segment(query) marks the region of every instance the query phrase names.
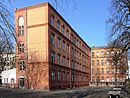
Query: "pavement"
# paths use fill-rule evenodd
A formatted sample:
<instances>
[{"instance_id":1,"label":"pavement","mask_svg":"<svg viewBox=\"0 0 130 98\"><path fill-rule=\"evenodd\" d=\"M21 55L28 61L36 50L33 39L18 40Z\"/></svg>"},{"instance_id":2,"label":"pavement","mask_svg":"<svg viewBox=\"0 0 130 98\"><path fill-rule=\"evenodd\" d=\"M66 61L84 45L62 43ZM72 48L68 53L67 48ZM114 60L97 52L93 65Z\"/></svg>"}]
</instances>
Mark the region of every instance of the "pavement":
<instances>
[{"instance_id":1,"label":"pavement","mask_svg":"<svg viewBox=\"0 0 130 98\"><path fill-rule=\"evenodd\" d=\"M110 89L111 91L112 87L85 87L83 88L77 88L73 89L61 90L45 91L28 90L18 89L2 88L0 88L0 98L108 98L107 94ZM129 93L125 95L124 96L123 98L130 98L130 94Z\"/></svg>"}]
</instances>

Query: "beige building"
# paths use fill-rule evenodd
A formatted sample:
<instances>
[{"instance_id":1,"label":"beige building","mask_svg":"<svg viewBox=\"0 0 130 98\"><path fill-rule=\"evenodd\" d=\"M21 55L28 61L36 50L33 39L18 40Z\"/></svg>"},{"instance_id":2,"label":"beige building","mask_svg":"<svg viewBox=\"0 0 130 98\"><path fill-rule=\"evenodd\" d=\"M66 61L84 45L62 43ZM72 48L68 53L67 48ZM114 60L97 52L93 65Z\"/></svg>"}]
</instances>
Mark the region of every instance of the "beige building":
<instances>
[{"instance_id":1,"label":"beige building","mask_svg":"<svg viewBox=\"0 0 130 98\"><path fill-rule=\"evenodd\" d=\"M97 85L104 86L104 85L111 86L116 84L119 85L124 85L125 83L126 77L126 73L127 63L126 54L122 56L120 56L118 60L118 57L116 61L113 59L111 59L116 57L115 53L119 54L120 52L119 50L113 49L113 50L109 48L105 47L93 47L91 51L91 58L92 56L91 63L91 85L95 85L99 86ZM115 82L116 80L117 82L117 83Z\"/></svg>"},{"instance_id":2,"label":"beige building","mask_svg":"<svg viewBox=\"0 0 130 98\"><path fill-rule=\"evenodd\" d=\"M16 49L17 61L16 65L17 79L17 86L23 88L47 89L65 88L78 87L85 86L89 85L90 77L90 68L91 64L90 63L91 50L90 48L82 39L72 28L60 14L48 3L37 4L39 5L30 6L18 9L15 10L15 16L16 32L18 41L18 45Z\"/></svg>"}]
</instances>

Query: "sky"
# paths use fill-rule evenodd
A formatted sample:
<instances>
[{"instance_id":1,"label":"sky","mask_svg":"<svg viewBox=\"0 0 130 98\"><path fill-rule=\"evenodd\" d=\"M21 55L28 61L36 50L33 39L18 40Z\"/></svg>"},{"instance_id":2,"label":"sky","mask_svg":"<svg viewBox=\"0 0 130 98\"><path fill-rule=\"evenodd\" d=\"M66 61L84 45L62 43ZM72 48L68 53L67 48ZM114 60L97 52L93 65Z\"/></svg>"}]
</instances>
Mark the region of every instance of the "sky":
<instances>
[{"instance_id":1,"label":"sky","mask_svg":"<svg viewBox=\"0 0 130 98\"><path fill-rule=\"evenodd\" d=\"M47 2L51 3L61 15L71 26L85 42L91 47L92 45L93 44L98 47L99 46L106 46L108 41L107 35L108 31L106 28L107 26L106 21L109 19L110 15L110 6L111 0L75 0L75 4L73 1L74 0L67 0L67 2L59 2L57 8L55 5L54 0L12 0L11 4L6 3L7 6L11 11L14 15L14 8L21 8L27 6L38 4L40 3ZM61 0L57 0L59 1ZM66 0L62 0L64 1Z\"/></svg>"}]
</instances>

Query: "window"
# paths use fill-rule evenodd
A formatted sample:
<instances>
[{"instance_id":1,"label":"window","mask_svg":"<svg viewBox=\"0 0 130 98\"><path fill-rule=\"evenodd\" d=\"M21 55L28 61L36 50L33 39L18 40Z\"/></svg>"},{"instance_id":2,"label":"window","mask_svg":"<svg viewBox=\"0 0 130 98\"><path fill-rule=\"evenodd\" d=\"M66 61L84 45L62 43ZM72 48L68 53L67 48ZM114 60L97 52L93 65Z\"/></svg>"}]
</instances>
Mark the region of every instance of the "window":
<instances>
[{"instance_id":1,"label":"window","mask_svg":"<svg viewBox=\"0 0 130 98\"><path fill-rule=\"evenodd\" d=\"M51 53L51 62L54 63L55 63L55 54L53 50Z\"/></svg>"},{"instance_id":2,"label":"window","mask_svg":"<svg viewBox=\"0 0 130 98\"><path fill-rule=\"evenodd\" d=\"M57 62L60 66L60 54L57 54Z\"/></svg>"},{"instance_id":3,"label":"window","mask_svg":"<svg viewBox=\"0 0 130 98\"><path fill-rule=\"evenodd\" d=\"M96 55L98 58L99 56L99 52L97 50Z\"/></svg>"},{"instance_id":4,"label":"window","mask_svg":"<svg viewBox=\"0 0 130 98\"><path fill-rule=\"evenodd\" d=\"M67 66L69 66L69 58L67 58Z\"/></svg>"},{"instance_id":5,"label":"window","mask_svg":"<svg viewBox=\"0 0 130 98\"><path fill-rule=\"evenodd\" d=\"M104 82L104 77L102 77L102 82Z\"/></svg>"},{"instance_id":6,"label":"window","mask_svg":"<svg viewBox=\"0 0 130 98\"><path fill-rule=\"evenodd\" d=\"M58 79L59 81L61 77L61 73L59 69L58 71Z\"/></svg>"},{"instance_id":7,"label":"window","mask_svg":"<svg viewBox=\"0 0 130 98\"><path fill-rule=\"evenodd\" d=\"M97 65L99 65L99 60L97 60Z\"/></svg>"},{"instance_id":8,"label":"window","mask_svg":"<svg viewBox=\"0 0 130 98\"><path fill-rule=\"evenodd\" d=\"M94 57L94 52L92 52L92 57Z\"/></svg>"},{"instance_id":9,"label":"window","mask_svg":"<svg viewBox=\"0 0 130 98\"><path fill-rule=\"evenodd\" d=\"M106 61L106 65L109 65L109 61Z\"/></svg>"},{"instance_id":10,"label":"window","mask_svg":"<svg viewBox=\"0 0 130 98\"><path fill-rule=\"evenodd\" d=\"M52 70L52 80L55 80L55 70Z\"/></svg>"},{"instance_id":11,"label":"window","mask_svg":"<svg viewBox=\"0 0 130 98\"><path fill-rule=\"evenodd\" d=\"M61 28L61 32L64 36L65 30L65 26L63 24Z\"/></svg>"},{"instance_id":12,"label":"window","mask_svg":"<svg viewBox=\"0 0 130 98\"><path fill-rule=\"evenodd\" d=\"M107 76L106 81L109 82L109 77L108 78Z\"/></svg>"},{"instance_id":13,"label":"window","mask_svg":"<svg viewBox=\"0 0 130 98\"><path fill-rule=\"evenodd\" d=\"M24 43L22 41L19 45L19 49L20 53L24 53Z\"/></svg>"},{"instance_id":14,"label":"window","mask_svg":"<svg viewBox=\"0 0 130 98\"><path fill-rule=\"evenodd\" d=\"M94 67L95 63L94 60L92 60L92 64Z\"/></svg>"},{"instance_id":15,"label":"window","mask_svg":"<svg viewBox=\"0 0 130 98\"><path fill-rule=\"evenodd\" d=\"M65 56L63 56L62 59L62 65L65 65Z\"/></svg>"},{"instance_id":16,"label":"window","mask_svg":"<svg viewBox=\"0 0 130 98\"><path fill-rule=\"evenodd\" d=\"M113 78L112 76L112 82L116 81L115 80L114 76Z\"/></svg>"},{"instance_id":17,"label":"window","mask_svg":"<svg viewBox=\"0 0 130 98\"><path fill-rule=\"evenodd\" d=\"M20 60L19 63L19 69L21 70L25 70L25 64L24 60Z\"/></svg>"},{"instance_id":18,"label":"window","mask_svg":"<svg viewBox=\"0 0 130 98\"><path fill-rule=\"evenodd\" d=\"M58 37L57 42L57 47L60 48L60 44L61 40L60 37Z\"/></svg>"},{"instance_id":19,"label":"window","mask_svg":"<svg viewBox=\"0 0 130 98\"><path fill-rule=\"evenodd\" d=\"M97 74L101 73L100 72L100 69L98 67L97 69Z\"/></svg>"},{"instance_id":20,"label":"window","mask_svg":"<svg viewBox=\"0 0 130 98\"><path fill-rule=\"evenodd\" d=\"M54 17L55 16L51 15L51 26L54 26Z\"/></svg>"},{"instance_id":21,"label":"window","mask_svg":"<svg viewBox=\"0 0 130 98\"><path fill-rule=\"evenodd\" d=\"M104 57L104 51L101 52L102 57Z\"/></svg>"},{"instance_id":22,"label":"window","mask_svg":"<svg viewBox=\"0 0 130 98\"><path fill-rule=\"evenodd\" d=\"M94 74L94 69L92 69L92 74Z\"/></svg>"},{"instance_id":23,"label":"window","mask_svg":"<svg viewBox=\"0 0 130 98\"><path fill-rule=\"evenodd\" d=\"M74 73L72 73L72 81L74 81Z\"/></svg>"},{"instance_id":24,"label":"window","mask_svg":"<svg viewBox=\"0 0 130 98\"><path fill-rule=\"evenodd\" d=\"M66 49L67 53L69 53L69 44L67 44Z\"/></svg>"},{"instance_id":25,"label":"window","mask_svg":"<svg viewBox=\"0 0 130 98\"><path fill-rule=\"evenodd\" d=\"M66 79L65 75L65 71L63 71L62 76L64 82Z\"/></svg>"},{"instance_id":26,"label":"window","mask_svg":"<svg viewBox=\"0 0 130 98\"><path fill-rule=\"evenodd\" d=\"M69 30L66 30L66 37L69 38Z\"/></svg>"},{"instance_id":27,"label":"window","mask_svg":"<svg viewBox=\"0 0 130 98\"><path fill-rule=\"evenodd\" d=\"M62 41L62 49L65 50L65 41Z\"/></svg>"},{"instance_id":28,"label":"window","mask_svg":"<svg viewBox=\"0 0 130 98\"><path fill-rule=\"evenodd\" d=\"M109 68L106 69L106 74L109 74Z\"/></svg>"},{"instance_id":29,"label":"window","mask_svg":"<svg viewBox=\"0 0 130 98\"><path fill-rule=\"evenodd\" d=\"M109 51L107 51L106 54L107 58L109 55Z\"/></svg>"},{"instance_id":30,"label":"window","mask_svg":"<svg viewBox=\"0 0 130 98\"><path fill-rule=\"evenodd\" d=\"M57 24L57 30L61 31L60 30L60 21L58 19Z\"/></svg>"},{"instance_id":31,"label":"window","mask_svg":"<svg viewBox=\"0 0 130 98\"><path fill-rule=\"evenodd\" d=\"M102 66L104 66L104 60L101 60Z\"/></svg>"},{"instance_id":32,"label":"window","mask_svg":"<svg viewBox=\"0 0 130 98\"><path fill-rule=\"evenodd\" d=\"M102 68L102 74L104 74L104 68Z\"/></svg>"},{"instance_id":33,"label":"window","mask_svg":"<svg viewBox=\"0 0 130 98\"><path fill-rule=\"evenodd\" d=\"M69 72L67 72L66 77L67 81L69 81Z\"/></svg>"},{"instance_id":34,"label":"window","mask_svg":"<svg viewBox=\"0 0 130 98\"><path fill-rule=\"evenodd\" d=\"M96 79L97 82L100 82L100 78L98 76Z\"/></svg>"},{"instance_id":35,"label":"window","mask_svg":"<svg viewBox=\"0 0 130 98\"><path fill-rule=\"evenodd\" d=\"M52 32L51 34L51 44L54 45L55 37L55 36Z\"/></svg>"},{"instance_id":36,"label":"window","mask_svg":"<svg viewBox=\"0 0 130 98\"><path fill-rule=\"evenodd\" d=\"M4 83L8 83L8 78L4 78Z\"/></svg>"},{"instance_id":37,"label":"window","mask_svg":"<svg viewBox=\"0 0 130 98\"><path fill-rule=\"evenodd\" d=\"M18 20L19 22L19 34L18 35L24 36L24 18L22 16L18 18L20 19Z\"/></svg>"}]
</instances>

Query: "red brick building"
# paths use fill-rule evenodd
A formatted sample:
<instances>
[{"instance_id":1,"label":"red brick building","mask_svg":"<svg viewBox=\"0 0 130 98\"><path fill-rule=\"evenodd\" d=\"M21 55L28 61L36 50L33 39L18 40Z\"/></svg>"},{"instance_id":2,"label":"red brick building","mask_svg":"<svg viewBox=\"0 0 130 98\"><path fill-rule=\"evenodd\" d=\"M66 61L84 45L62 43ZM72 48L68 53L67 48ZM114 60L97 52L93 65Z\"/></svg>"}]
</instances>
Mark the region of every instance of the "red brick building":
<instances>
[{"instance_id":1,"label":"red brick building","mask_svg":"<svg viewBox=\"0 0 130 98\"><path fill-rule=\"evenodd\" d=\"M91 49L63 18L49 3L42 3L44 4L40 4L32 6L16 9L15 12L16 31L18 43L16 50L17 60L16 64L17 78L17 86L23 88L48 89L65 88L66 88L86 86L89 85L91 69L91 62L90 57L91 53Z\"/></svg>"}]
</instances>

